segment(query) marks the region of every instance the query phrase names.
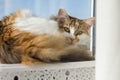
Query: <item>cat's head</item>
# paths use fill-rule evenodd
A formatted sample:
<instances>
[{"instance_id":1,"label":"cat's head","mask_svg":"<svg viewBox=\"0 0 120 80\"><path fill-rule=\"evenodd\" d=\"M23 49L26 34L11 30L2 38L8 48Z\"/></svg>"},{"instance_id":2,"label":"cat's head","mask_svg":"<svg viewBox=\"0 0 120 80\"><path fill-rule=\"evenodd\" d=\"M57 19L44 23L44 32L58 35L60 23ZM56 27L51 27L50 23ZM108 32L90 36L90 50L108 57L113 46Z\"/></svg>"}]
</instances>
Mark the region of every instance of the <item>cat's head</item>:
<instances>
[{"instance_id":1,"label":"cat's head","mask_svg":"<svg viewBox=\"0 0 120 80\"><path fill-rule=\"evenodd\" d=\"M69 15L68 14L64 9L59 9L57 19L56 19L58 22L60 31L65 33L69 35L74 41L79 41L80 37L82 34L89 35L89 31L91 27L92 26L93 26L95 22L95 18L93 17L86 19L81 20L77 18L73 17Z\"/></svg>"}]
</instances>

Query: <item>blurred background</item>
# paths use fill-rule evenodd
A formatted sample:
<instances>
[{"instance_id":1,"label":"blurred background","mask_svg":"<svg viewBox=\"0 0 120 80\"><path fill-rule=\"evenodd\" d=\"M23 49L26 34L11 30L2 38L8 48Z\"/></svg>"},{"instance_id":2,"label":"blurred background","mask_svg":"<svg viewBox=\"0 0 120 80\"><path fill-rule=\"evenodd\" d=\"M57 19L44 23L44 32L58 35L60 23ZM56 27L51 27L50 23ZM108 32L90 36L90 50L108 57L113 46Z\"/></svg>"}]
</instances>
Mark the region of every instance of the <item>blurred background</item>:
<instances>
[{"instance_id":1,"label":"blurred background","mask_svg":"<svg viewBox=\"0 0 120 80\"><path fill-rule=\"evenodd\" d=\"M0 19L4 16L16 11L20 9L29 9L34 15L44 17L50 17L52 15L57 15L59 8L63 8L66 9L67 12L71 15L82 19L87 18L93 15L93 8L92 4L93 6L92 1L94 0L0 0Z\"/></svg>"}]
</instances>

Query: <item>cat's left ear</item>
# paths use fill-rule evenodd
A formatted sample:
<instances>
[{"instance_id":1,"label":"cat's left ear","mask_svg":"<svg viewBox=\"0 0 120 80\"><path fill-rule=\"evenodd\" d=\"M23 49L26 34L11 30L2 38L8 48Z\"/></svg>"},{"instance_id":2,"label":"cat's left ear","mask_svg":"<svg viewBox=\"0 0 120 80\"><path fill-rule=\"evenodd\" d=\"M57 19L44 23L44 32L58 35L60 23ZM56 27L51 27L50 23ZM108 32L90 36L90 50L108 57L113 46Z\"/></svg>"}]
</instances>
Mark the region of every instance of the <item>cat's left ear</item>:
<instances>
[{"instance_id":1,"label":"cat's left ear","mask_svg":"<svg viewBox=\"0 0 120 80\"><path fill-rule=\"evenodd\" d=\"M95 17L91 17L91 18L86 19L83 21L89 25L90 26L87 26L88 31L95 23Z\"/></svg>"},{"instance_id":2,"label":"cat's left ear","mask_svg":"<svg viewBox=\"0 0 120 80\"><path fill-rule=\"evenodd\" d=\"M66 18L67 19L68 18L68 14L65 9L61 9L63 8L59 9L57 19L59 22L64 22Z\"/></svg>"}]
</instances>

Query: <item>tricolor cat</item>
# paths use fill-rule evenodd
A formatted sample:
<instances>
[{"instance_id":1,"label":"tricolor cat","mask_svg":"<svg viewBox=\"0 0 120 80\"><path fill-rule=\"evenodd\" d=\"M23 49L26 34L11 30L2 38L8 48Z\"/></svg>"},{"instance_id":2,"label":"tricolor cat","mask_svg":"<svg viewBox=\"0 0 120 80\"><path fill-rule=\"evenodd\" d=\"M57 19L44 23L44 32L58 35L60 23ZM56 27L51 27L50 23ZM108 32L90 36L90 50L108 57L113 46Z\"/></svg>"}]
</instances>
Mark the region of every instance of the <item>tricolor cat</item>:
<instances>
[{"instance_id":1,"label":"tricolor cat","mask_svg":"<svg viewBox=\"0 0 120 80\"><path fill-rule=\"evenodd\" d=\"M41 22L37 21L33 22L35 18L30 15L30 13L28 16L28 12L24 11L19 11L15 13L14 13L7 17L4 17L0 22L0 62L3 63L20 63L29 65L30 64L39 64L51 62L59 62L74 61L78 61L93 60L93 58L90 54L90 51L81 48L75 45L70 43L63 34L60 33L59 28L57 22L49 20L47 20L41 19L43 20L42 24L45 21L46 24L44 26L42 25L43 28L41 28L40 24L38 26L37 23L39 23ZM44 30L46 26L52 30L48 31L50 30ZM56 24L54 25L50 24L52 23ZM41 29L43 30L43 32L40 30ZM38 30L36 33L37 28ZM50 32L53 31L54 31L55 32ZM36 24L34 24L35 22ZM53 26L53 30L52 29ZM36 29L34 29L35 27ZM38 27L39 26L39 29ZM57 35L58 34L60 35Z\"/></svg>"}]
</instances>

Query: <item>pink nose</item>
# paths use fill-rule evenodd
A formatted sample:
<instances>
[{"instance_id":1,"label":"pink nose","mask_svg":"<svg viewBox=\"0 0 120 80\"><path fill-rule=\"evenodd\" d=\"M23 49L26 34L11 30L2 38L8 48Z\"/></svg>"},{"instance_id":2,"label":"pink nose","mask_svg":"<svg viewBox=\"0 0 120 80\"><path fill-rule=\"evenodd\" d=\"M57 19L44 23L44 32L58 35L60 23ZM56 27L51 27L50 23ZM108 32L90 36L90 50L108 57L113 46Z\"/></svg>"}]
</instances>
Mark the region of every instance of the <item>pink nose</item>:
<instances>
[{"instance_id":1,"label":"pink nose","mask_svg":"<svg viewBox=\"0 0 120 80\"><path fill-rule=\"evenodd\" d=\"M76 38L67 37L67 41L70 43L78 42L79 40L80 39Z\"/></svg>"}]
</instances>

